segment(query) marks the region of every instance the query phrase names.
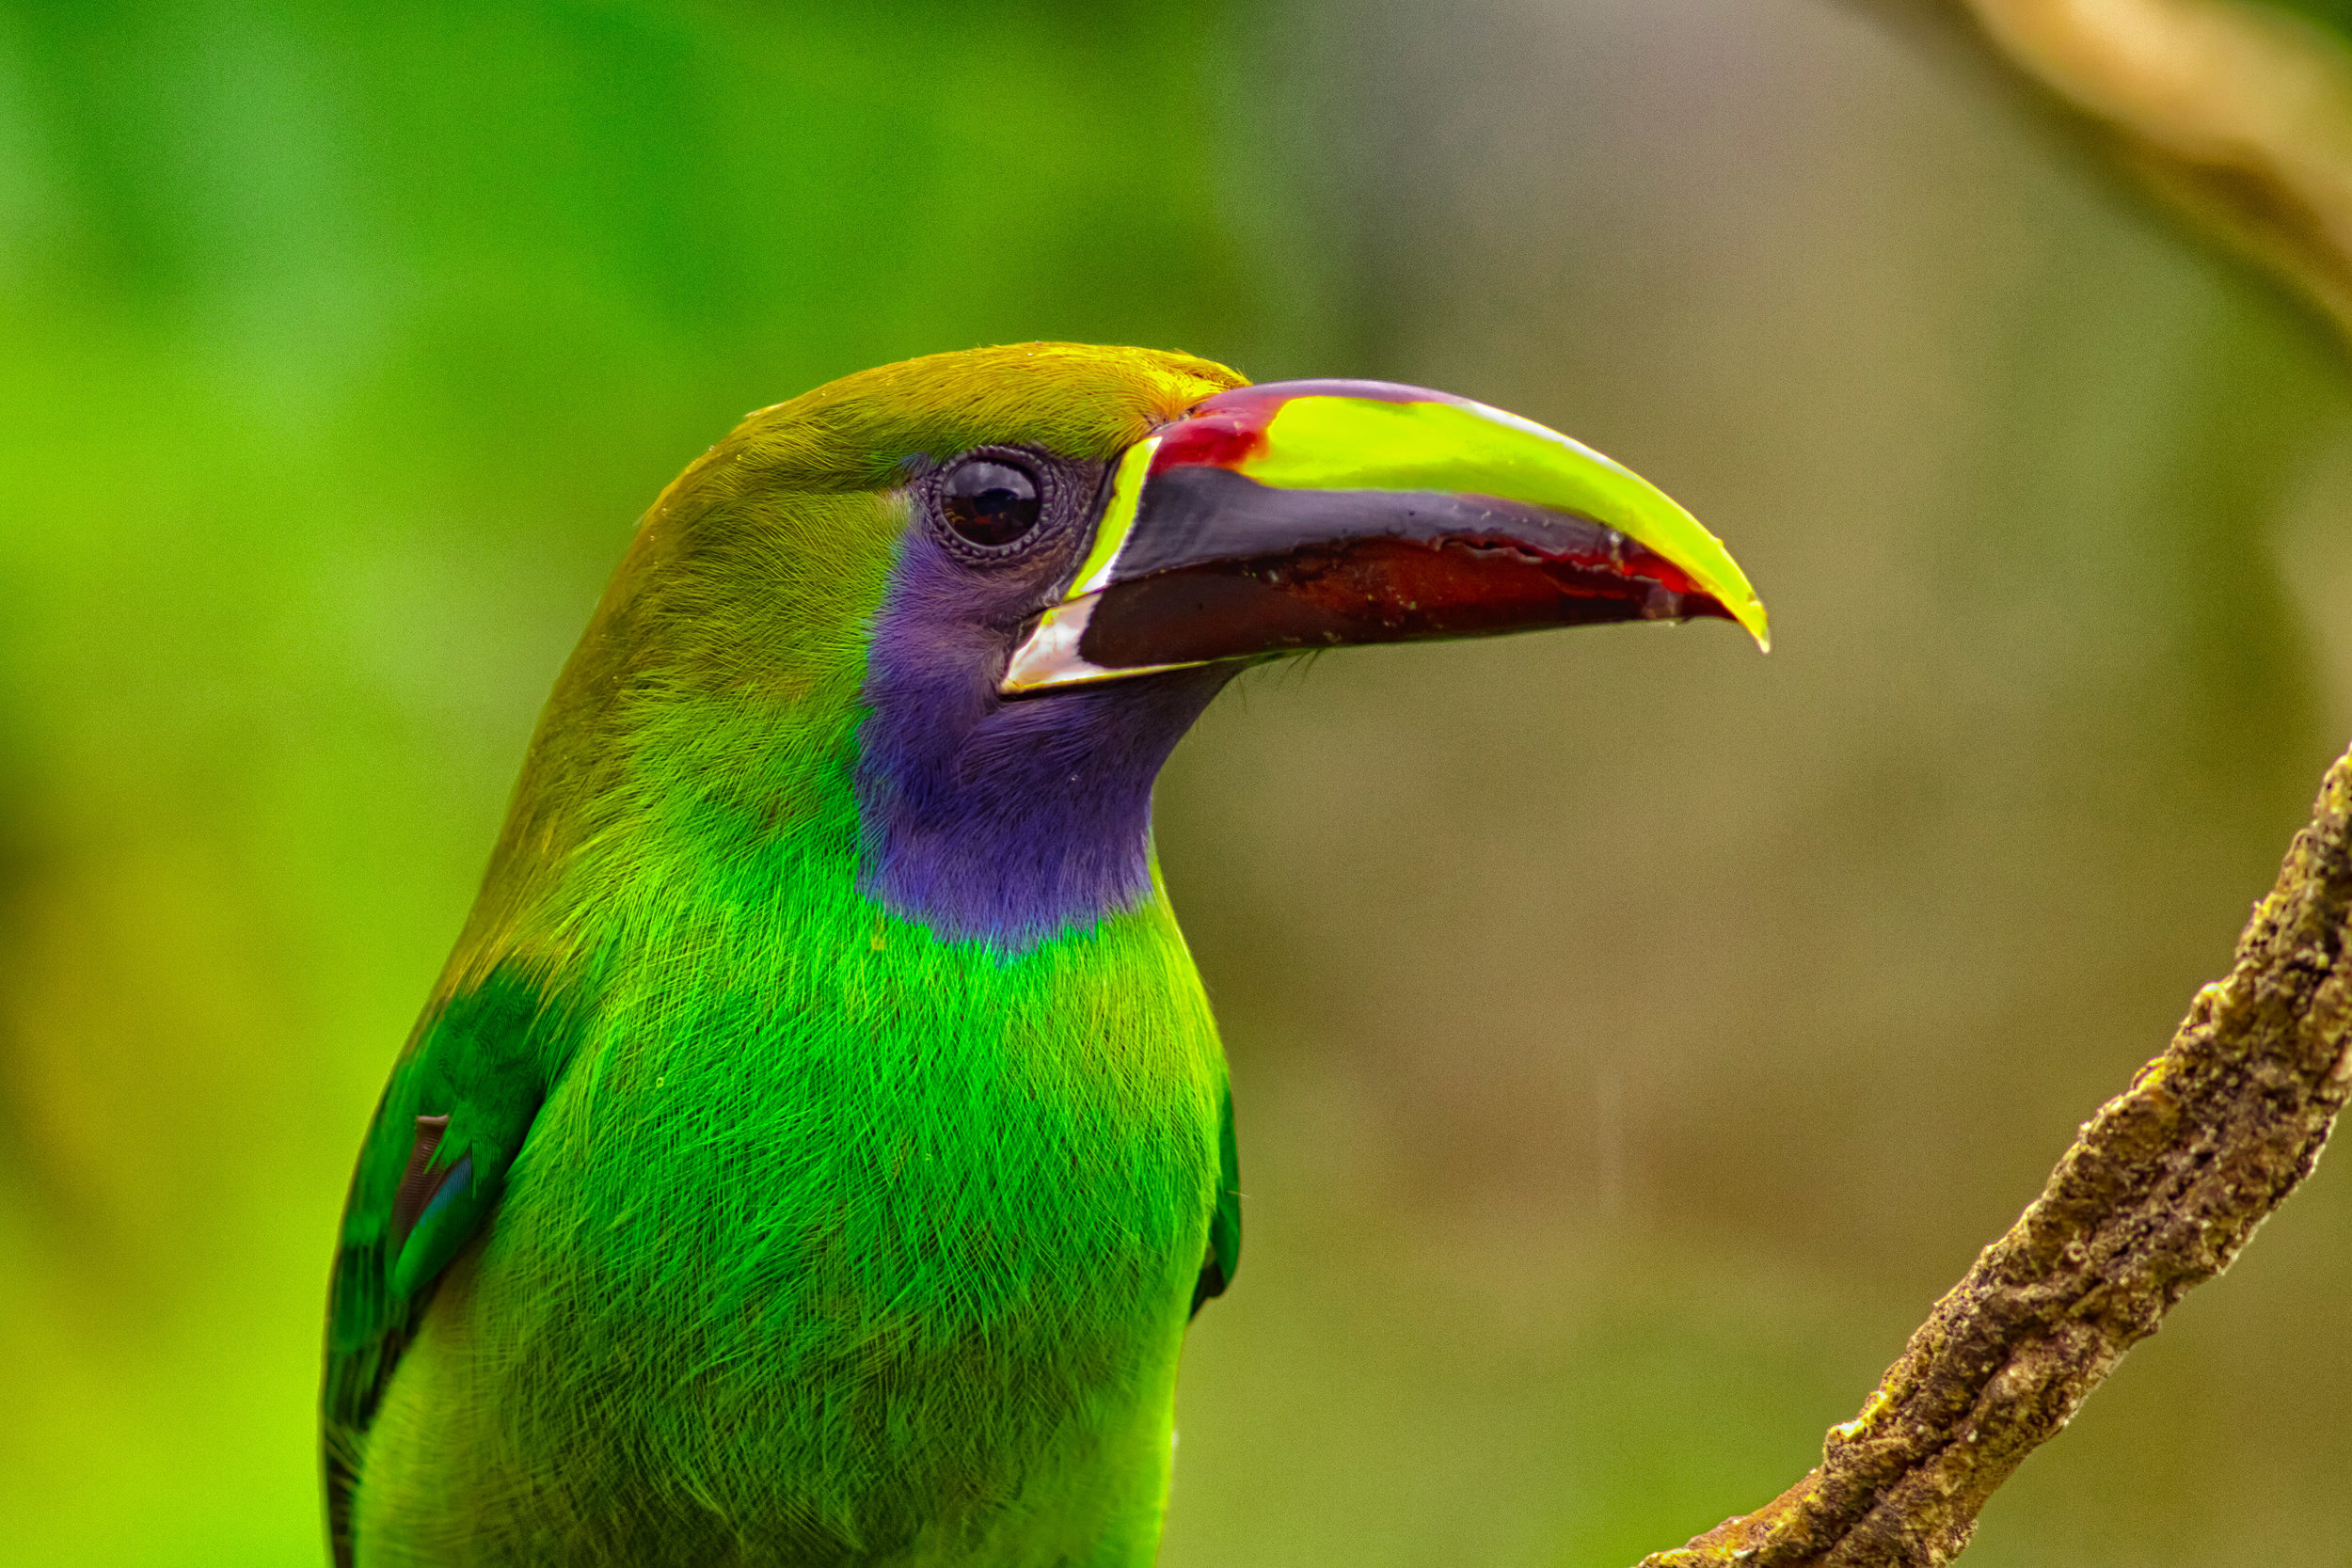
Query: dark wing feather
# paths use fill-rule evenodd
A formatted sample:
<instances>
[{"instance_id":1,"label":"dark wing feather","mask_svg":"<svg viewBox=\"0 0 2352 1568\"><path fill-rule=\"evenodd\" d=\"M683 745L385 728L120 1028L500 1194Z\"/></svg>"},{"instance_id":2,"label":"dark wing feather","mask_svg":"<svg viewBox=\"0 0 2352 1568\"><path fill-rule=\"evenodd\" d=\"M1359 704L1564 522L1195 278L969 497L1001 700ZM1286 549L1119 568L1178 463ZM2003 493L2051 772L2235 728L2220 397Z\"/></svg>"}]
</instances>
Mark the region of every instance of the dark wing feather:
<instances>
[{"instance_id":1,"label":"dark wing feather","mask_svg":"<svg viewBox=\"0 0 2352 1568\"><path fill-rule=\"evenodd\" d=\"M483 1228L503 1191L506 1174L572 1044L567 1016L543 988L503 968L430 1014L392 1073L361 1151L346 1204L329 1302L322 1405L322 1454L330 1542L339 1568L352 1564L351 1511L369 1428L401 1357L418 1331L441 1272Z\"/></svg>"},{"instance_id":2,"label":"dark wing feather","mask_svg":"<svg viewBox=\"0 0 2352 1568\"><path fill-rule=\"evenodd\" d=\"M1222 1097L1220 1136L1220 1167L1207 1254L1194 1290L1191 1311L1195 1316L1206 1301L1223 1293L1237 1273L1242 1233L1241 1195L1238 1185L1238 1153L1230 1084Z\"/></svg>"}]
</instances>

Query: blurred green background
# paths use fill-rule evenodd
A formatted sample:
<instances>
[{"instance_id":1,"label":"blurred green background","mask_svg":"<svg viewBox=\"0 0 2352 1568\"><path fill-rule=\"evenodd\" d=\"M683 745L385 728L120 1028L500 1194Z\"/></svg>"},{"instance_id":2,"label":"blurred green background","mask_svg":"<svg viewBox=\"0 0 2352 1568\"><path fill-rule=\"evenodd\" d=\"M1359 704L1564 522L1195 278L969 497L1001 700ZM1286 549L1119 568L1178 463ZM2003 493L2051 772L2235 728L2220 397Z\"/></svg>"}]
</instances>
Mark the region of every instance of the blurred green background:
<instances>
[{"instance_id":1,"label":"blurred green background","mask_svg":"<svg viewBox=\"0 0 2352 1568\"><path fill-rule=\"evenodd\" d=\"M1188 1347L1167 1565L1620 1564L1764 1501L1804 1470L1921 1317L2214 974L2352 722L2352 409L2342 352L2282 295L2185 237L2019 93L1840 0L1300 0L1299 4L142 6L8 0L0 26L0 1562L276 1565L320 1560L310 1440L316 1341L333 1217L380 1079L463 917L537 706L643 505L741 412L874 362L984 341L1063 337L1188 348L1270 376L1372 374L1448 387L1565 428L1665 483L1735 546L1774 610L1769 660L1716 625L1360 653L1255 676L1210 715L1161 787L1161 847L1234 1058L1251 1228L1248 1266ZM1992 1503L1972 1562L2342 1564L2352 1531L2352 1184L2330 1166Z\"/></svg>"}]
</instances>

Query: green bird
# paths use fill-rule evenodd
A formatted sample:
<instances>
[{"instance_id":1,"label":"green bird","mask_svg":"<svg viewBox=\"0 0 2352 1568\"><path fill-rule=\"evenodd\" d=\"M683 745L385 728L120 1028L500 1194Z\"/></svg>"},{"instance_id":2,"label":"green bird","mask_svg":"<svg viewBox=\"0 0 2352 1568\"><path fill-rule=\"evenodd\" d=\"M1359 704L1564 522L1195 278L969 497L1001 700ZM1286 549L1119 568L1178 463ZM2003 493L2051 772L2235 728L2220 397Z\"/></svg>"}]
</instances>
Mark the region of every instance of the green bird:
<instances>
[{"instance_id":1,"label":"green bird","mask_svg":"<svg viewBox=\"0 0 2352 1568\"><path fill-rule=\"evenodd\" d=\"M1250 384L1214 362L1145 350L1039 343L934 356L856 374L750 416L667 488L647 513L541 717L477 903L385 1089L351 1182L328 1307L322 1441L331 1546L339 1565L1136 1565L1153 1558L1168 1488L1178 1352L1189 1317L1233 1280L1242 1234L1232 1113L1219 1037L1157 870L1149 814L1157 769L1215 694L1247 664L1327 646L1631 620L1723 616L1765 640L1764 611L1723 546L1660 491L1567 436L1463 398L1374 381Z\"/></svg>"}]
</instances>

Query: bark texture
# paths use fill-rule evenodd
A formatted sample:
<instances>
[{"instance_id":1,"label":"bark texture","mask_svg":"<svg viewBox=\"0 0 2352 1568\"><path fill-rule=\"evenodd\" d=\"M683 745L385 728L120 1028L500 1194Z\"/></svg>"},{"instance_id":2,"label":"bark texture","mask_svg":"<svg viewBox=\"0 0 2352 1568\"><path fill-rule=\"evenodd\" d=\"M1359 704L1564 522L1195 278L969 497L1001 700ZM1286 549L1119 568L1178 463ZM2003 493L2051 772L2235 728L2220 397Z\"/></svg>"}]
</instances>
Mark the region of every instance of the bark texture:
<instances>
[{"instance_id":1,"label":"bark texture","mask_svg":"<svg viewBox=\"0 0 2352 1568\"><path fill-rule=\"evenodd\" d=\"M2312 1170L2352 1085L2352 965L2344 952L2352 906L2352 752L2328 770L2311 823L2295 838L2274 889L2256 908L2227 977L2201 990L2169 1046L2084 1126L2039 1196L1937 1306L1854 1418L1829 1430L1820 1466L1767 1506L1644 1560L1641 1568L1777 1568L1945 1564L1966 1545L1983 1503L2034 1449L2058 1433L2091 1390L2188 1290L2222 1272L2261 1224Z\"/></svg>"}]
</instances>

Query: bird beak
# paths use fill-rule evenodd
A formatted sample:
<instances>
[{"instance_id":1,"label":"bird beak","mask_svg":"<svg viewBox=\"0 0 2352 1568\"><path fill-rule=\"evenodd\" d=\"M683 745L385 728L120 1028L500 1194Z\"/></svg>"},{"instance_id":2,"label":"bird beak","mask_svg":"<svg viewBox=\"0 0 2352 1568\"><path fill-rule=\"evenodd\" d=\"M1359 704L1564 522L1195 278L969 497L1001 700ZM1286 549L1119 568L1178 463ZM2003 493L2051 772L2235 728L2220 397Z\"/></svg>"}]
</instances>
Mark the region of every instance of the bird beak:
<instances>
[{"instance_id":1,"label":"bird beak","mask_svg":"<svg viewBox=\"0 0 2352 1568\"><path fill-rule=\"evenodd\" d=\"M1259 658L1339 645L1495 634L1549 626L1710 616L1735 621L1769 650L1766 612L1724 546L1663 493L1613 461L1564 436L1503 411L1438 392L1375 381L1301 381L1241 388L1216 395L1127 451L1117 466L1090 547L1065 594L1025 630L1000 686L1006 695L1031 692L1225 660Z\"/></svg>"}]
</instances>

